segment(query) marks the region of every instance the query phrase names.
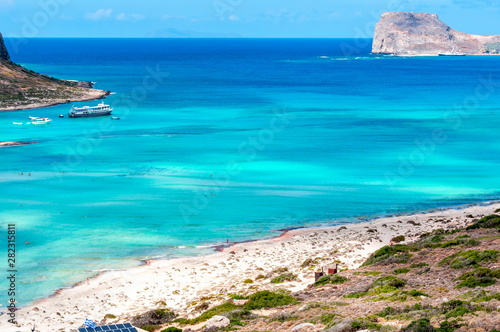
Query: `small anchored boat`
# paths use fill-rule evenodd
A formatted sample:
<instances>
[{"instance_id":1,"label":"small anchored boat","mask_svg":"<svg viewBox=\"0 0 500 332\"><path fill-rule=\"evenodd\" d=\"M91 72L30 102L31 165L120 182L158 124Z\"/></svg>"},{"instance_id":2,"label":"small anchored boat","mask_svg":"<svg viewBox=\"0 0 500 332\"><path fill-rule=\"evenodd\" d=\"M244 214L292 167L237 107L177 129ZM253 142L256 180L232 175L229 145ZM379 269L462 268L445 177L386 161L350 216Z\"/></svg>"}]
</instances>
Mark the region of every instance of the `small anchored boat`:
<instances>
[{"instance_id":1,"label":"small anchored boat","mask_svg":"<svg viewBox=\"0 0 500 332\"><path fill-rule=\"evenodd\" d=\"M52 120L48 118L42 118L30 117L31 121L32 120L31 124L36 125L42 125L50 123Z\"/></svg>"}]
</instances>

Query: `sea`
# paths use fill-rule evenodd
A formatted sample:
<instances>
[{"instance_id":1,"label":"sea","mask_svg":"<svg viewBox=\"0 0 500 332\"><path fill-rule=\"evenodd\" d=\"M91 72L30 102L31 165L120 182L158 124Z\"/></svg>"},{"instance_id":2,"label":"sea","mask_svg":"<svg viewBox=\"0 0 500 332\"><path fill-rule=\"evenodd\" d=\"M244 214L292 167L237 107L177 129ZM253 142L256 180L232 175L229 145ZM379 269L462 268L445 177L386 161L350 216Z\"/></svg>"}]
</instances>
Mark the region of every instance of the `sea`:
<instances>
[{"instance_id":1,"label":"sea","mask_svg":"<svg viewBox=\"0 0 500 332\"><path fill-rule=\"evenodd\" d=\"M117 120L106 117L71 119L66 116L71 106L93 106L101 101L78 102L32 110L0 112L0 141L21 141L35 144L0 149L0 182L1 268L0 289L7 290L7 228L14 224L16 235L16 300L20 307L51 295L55 292L104 271L138 266L146 260L210 254L216 245L278 236L284 229L355 223L378 217L499 200L500 196L500 56L401 57L372 55L370 39L22 39L6 38L12 60L33 71L63 79L95 82L95 87L113 92L104 102L112 106ZM29 116L52 118L49 125L29 125ZM9 296L1 294L0 303L5 309Z\"/></svg>"}]
</instances>

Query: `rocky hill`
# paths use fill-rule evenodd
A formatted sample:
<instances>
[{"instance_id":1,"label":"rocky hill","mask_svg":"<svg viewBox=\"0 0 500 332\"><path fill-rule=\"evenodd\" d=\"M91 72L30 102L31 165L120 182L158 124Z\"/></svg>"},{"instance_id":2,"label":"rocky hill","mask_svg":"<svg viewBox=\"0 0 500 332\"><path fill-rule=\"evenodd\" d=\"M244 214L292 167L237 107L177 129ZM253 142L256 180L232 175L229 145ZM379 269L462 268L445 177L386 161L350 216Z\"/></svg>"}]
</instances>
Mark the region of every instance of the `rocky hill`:
<instances>
[{"instance_id":1,"label":"rocky hill","mask_svg":"<svg viewBox=\"0 0 500 332\"><path fill-rule=\"evenodd\" d=\"M389 12L383 14L380 21L376 25L372 49L372 53L379 54L391 54L403 56L434 56L440 54L456 55L457 54L473 55L494 54L500 54L500 36L495 36L475 35L464 33L454 30L440 20L436 14L399 12Z\"/></svg>"},{"instance_id":2,"label":"rocky hill","mask_svg":"<svg viewBox=\"0 0 500 332\"><path fill-rule=\"evenodd\" d=\"M2 35L0 33L0 111L25 109L43 107L75 101L81 101L99 99L109 95L108 91L92 89L92 85L88 82L80 82L60 80L52 77L36 73L12 62L4 42Z\"/></svg>"}]
</instances>

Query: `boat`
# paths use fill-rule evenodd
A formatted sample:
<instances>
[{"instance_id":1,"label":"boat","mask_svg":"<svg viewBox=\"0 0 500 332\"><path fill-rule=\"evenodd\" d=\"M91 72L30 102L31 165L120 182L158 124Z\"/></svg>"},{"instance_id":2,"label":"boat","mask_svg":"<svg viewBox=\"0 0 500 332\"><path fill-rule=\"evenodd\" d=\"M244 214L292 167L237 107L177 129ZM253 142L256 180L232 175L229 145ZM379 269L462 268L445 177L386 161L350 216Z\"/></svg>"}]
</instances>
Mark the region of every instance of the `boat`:
<instances>
[{"instance_id":1,"label":"boat","mask_svg":"<svg viewBox=\"0 0 500 332\"><path fill-rule=\"evenodd\" d=\"M64 118L64 115L63 114L59 114L58 117L60 118Z\"/></svg>"},{"instance_id":2,"label":"boat","mask_svg":"<svg viewBox=\"0 0 500 332\"><path fill-rule=\"evenodd\" d=\"M118 117L112 116L111 119L114 120L120 120L120 117Z\"/></svg>"},{"instance_id":3,"label":"boat","mask_svg":"<svg viewBox=\"0 0 500 332\"><path fill-rule=\"evenodd\" d=\"M35 121L50 121L48 122L52 121L52 120L48 118L34 117L30 116L30 118L29 116L30 120Z\"/></svg>"},{"instance_id":4,"label":"boat","mask_svg":"<svg viewBox=\"0 0 500 332\"><path fill-rule=\"evenodd\" d=\"M31 123L31 124L36 125L44 125L50 123L52 120L48 118L39 118L37 119L33 119Z\"/></svg>"},{"instance_id":5,"label":"boat","mask_svg":"<svg viewBox=\"0 0 500 332\"><path fill-rule=\"evenodd\" d=\"M24 123L20 122L13 122L14 125L24 125Z\"/></svg>"},{"instance_id":6,"label":"boat","mask_svg":"<svg viewBox=\"0 0 500 332\"><path fill-rule=\"evenodd\" d=\"M109 105L102 103L101 103L96 106L86 106L78 108L78 107L73 106L69 112L68 115L69 118L90 117L102 116L111 115L111 113L113 109Z\"/></svg>"}]
</instances>

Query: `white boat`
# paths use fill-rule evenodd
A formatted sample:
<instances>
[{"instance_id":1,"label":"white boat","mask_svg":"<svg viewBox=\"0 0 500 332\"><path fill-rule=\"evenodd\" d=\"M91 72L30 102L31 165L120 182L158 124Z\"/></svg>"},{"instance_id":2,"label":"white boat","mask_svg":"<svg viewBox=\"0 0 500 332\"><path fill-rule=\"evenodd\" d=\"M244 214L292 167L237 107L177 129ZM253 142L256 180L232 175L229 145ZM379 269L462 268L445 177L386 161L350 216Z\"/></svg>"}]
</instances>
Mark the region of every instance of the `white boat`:
<instances>
[{"instance_id":1,"label":"white boat","mask_svg":"<svg viewBox=\"0 0 500 332\"><path fill-rule=\"evenodd\" d=\"M20 122L22 123L17 122L13 122L14 125L24 125L24 123Z\"/></svg>"},{"instance_id":2,"label":"white boat","mask_svg":"<svg viewBox=\"0 0 500 332\"><path fill-rule=\"evenodd\" d=\"M69 112L68 117L70 118L87 117L91 117L111 115L111 112L114 110L110 107L111 106L104 103L101 103L96 106L86 106L78 108L78 107L73 106Z\"/></svg>"},{"instance_id":3,"label":"white boat","mask_svg":"<svg viewBox=\"0 0 500 332\"><path fill-rule=\"evenodd\" d=\"M35 118L37 119L32 119L32 120L31 124L36 125L44 125L50 123L52 120L48 118Z\"/></svg>"}]
</instances>

